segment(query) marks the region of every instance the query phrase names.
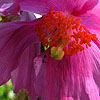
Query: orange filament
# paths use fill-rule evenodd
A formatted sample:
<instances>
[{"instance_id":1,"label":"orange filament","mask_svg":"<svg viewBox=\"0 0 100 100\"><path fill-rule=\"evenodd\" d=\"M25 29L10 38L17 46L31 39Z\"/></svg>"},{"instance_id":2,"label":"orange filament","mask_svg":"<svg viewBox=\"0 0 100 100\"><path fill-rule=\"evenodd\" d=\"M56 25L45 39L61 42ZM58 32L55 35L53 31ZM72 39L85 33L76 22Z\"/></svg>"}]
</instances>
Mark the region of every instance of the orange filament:
<instances>
[{"instance_id":1,"label":"orange filament","mask_svg":"<svg viewBox=\"0 0 100 100\"><path fill-rule=\"evenodd\" d=\"M58 49L64 51L64 55L65 54L68 55L73 55L79 52L79 51L83 51L85 48L86 46L86 48L91 47L91 43L90 45L91 40L98 40L98 39L95 34L90 35L87 30L86 27L80 24L81 20L80 18L76 18L72 16L68 15L66 16L61 12L56 12L52 10L46 15L43 15L42 17L42 21L38 24L36 26L36 31L40 41L42 42L44 46L48 47L48 44L51 48L51 53L54 54ZM53 57L58 56L56 55L52 55ZM58 53L61 54L63 54L62 52Z\"/></svg>"}]
</instances>

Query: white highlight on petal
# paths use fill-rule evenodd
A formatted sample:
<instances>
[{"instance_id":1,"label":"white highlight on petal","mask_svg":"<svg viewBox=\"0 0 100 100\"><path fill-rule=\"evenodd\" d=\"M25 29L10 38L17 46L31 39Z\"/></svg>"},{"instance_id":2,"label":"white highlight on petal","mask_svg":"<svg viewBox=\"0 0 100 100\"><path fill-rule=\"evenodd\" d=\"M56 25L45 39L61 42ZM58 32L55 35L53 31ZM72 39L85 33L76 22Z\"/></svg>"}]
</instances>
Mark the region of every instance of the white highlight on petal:
<instances>
[{"instance_id":1,"label":"white highlight on petal","mask_svg":"<svg viewBox=\"0 0 100 100\"><path fill-rule=\"evenodd\" d=\"M42 17L42 15L34 13L34 15L35 15L37 19Z\"/></svg>"}]
</instances>

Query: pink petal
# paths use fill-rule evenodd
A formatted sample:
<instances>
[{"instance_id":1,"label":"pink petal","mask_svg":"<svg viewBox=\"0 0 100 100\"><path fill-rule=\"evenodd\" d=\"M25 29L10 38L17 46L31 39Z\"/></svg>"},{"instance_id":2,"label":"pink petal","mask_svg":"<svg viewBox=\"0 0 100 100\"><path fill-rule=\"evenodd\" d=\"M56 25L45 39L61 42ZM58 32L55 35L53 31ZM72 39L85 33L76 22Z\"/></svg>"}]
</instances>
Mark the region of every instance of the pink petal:
<instances>
[{"instance_id":1,"label":"pink petal","mask_svg":"<svg viewBox=\"0 0 100 100\"><path fill-rule=\"evenodd\" d=\"M36 72L37 77L36 78L35 84L35 88L37 95L37 99L39 96L40 100L49 100L50 96L49 98L47 85L46 76L46 65L48 58L48 51L47 51L43 53L45 54L41 56L43 57L40 56L35 58L34 61L34 65ZM41 58L42 60L42 65L41 62ZM36 69L36 65L37 63L37 67Z\"/></svg>"},{"instance_id":2,"label":"pink petal","mask_svg":"<svg viewBox=\"0 0 100 100\"><path fill-rule=\"evenodd\" d=\"M80 17L82 20L82 24L86 26L91 33L92 33L91 30L92 30L96 31L93 33L99 35L100 31L100 11L99 13L100 7L100 1L99 3L93 10L89 11L85 14L80 16ZM97 33L97 31L98 31L98 32Z\"/></svg>"},{"instance_id":3,"label":"pink petal","mask_svg":"<svg viewBox=\"0 0 100 100\"><path fill-rule=\"evenodd\" d=\"M62 100L74 100L73 97L63 97L65 98L61 99Z\"/></svg>"},{"instance_id":4,"label":"pink petal","mask_svg":"<svg viewBox=\"0 0 100 100\"><path fill-rule=\"evenodd\" d=\"M66 13L67 12L71 13L75 15L79 15L84 13L88 10L91 10L98 2L98 0L82 0L84 1L80 0L23 0L19 1L21 8L21 9L32 12L37 13L44 14L49 12L50 11L50 7L54 7L55 10L61 11Z\"/></svg>"},{"instance_id":5,"label":"pink petal","mask_svg":"<svg viewBox=\"0 0 100 100\"><path fill-rule=\"evenodd\" d=\"M66 100L71 100L69 99L76 100L99 100L100 98L99 94L100 84L99 75L100 77L100 59L99 61L100 55L100 50L96 45L96 44L92 42L92 47L87 49L82 52L78 53L77 55L71 56L64 56L64 58L60 61L55 60L54 58L50 57L50 52L45 52L41 57L43 62L40 69L35 86L36 90L37 93L40 98L40 99L51 100L65 100L66 97ZM96 74L97 73L98 78L94 78L94 74L95 76ZM46 58L43 57L46 55ZM97 60L98 62L95 61Z\"/></svg>"},{"instance_id":6,"label":"pink petal","mask_svg":"<svg viewBox=\"0 0 100 100\"><path fill-rule=\"evenodd\" d=\"M86 0L82 1L80 0L77 4L72 13L74 15L78 16L85 13L89 10L93 9L99 2L99 0Z\"/></svg>"},{"instance_id":7,"label":"pink petal","mask_svg":"<svg viewBox=\"0 0 100 100\"><path fill-rule=\"evenodd\" d=\"M86 92L88 93L90 100L100 100L99 91L99 89L96 84L93 78L86 78L85 82L86 82L85 86L86 84Z\"/></svg>"},{"instance_id":8,"label":"pink petal","mask_svg":"<svg viewBox=\"0 0 100 100\"><path fill-rule=\"evenodd\" d=\"M18 12L20 9L20 7L17 0L1 0L0 3L0 13L5 14L3 15L8 15L9 13L14 14L18 13Z\"/></svg>"},{"instance_id":9,"label":"pink petal","mask_svg":"<svg viewBox=\"0 0 100 100\"><path fill-rule=\"evenodd\" d=\"M90 82L93 81L92 83L93 83L94 86L91 87L96 87L96 88L94 88L93 92L94 92L93 95L91 96L91 94L90 95L92 98L93 96L99 98L99 99L96 99L96 100L99 100L100 99L100 96L98 96L100 90L100 78L99 78L100 77L100 59L99 58L100 58L100 41L96 41L95 43L96 43L97 46L93 46L94 49L91 50L91 54L93 56L94 70L93 70L93 78L94 80L90 80ZM92 90L93 88L91 88ZM89 80L89 79L88 79Z\"/></svg>"},{"instance_id":10,"label":"pink petal","mask_svg":"<svg viewBox=\"0 0 100 100\"><path fill-rule=\"evenodd\" d=\"M10 23L1 23L0 26L0 85L1 85L8 81L10 77L10 73L17 67L20 60L20 57L26 47L27 47L33 43L38 42L36 35L34 31L34 29L35 21L31 22L26 22Z\"/></svg>"},{"instance_id":11,"label":"pink petal","mask_svg":"<svg viewBox=\"0 0 100 100\"><path fill-rule=\"evenodd\" d=\"M32 100L34 99L35 100L36 96L37 96L34 88L34 82L36 77L34 68L33 64L33 60L35 57L35 56L39 55L40 51L39 53L40 48L37 46L40 46L40 44L31 44L30 46L25 49L21 56L18 67L11 73L13 85L14 87L14 92L18 93L21 89L26 89L28 92Z\"/></svg>"},{"instance_id":12,"label":"pink petal","mask_svg":"<svg viewBox=\"0 0 100 100\"><path fill-rule=\"evenodd\" d=\"M37 77L36 83L35 85L36 91L41 100L43 99L44 100L62 100L62 98L65 94L64 92L66 88L65 89L65 85L66 83L65 84L64 80L66 81L66 77L63 76L66 76L67 72L66 73L68 67L69 65L70 67L69 60L67 59L64 60L64 59L61 61L57 61L53 58L50 57L50 53L51 52L47 51L41 56L42 58L42 63L40 71ZM65 57L68 58L70 57ZM66 66L67 64L68 66Z\"/></svg>"},{"instance_id":13,"label":"pink petal","mask_svg":"<svg viewBox=\"0 0 100 100\"><path fill-rule=\"evenodd\" d=\"M80 16L80 17L82 20L82 24L88 28L88 30L92 29L96 30L100 30L100 18L96 16L96 15L89 12L85 14Z\"/></svg>"},{"instance_id":14,"label":"pink petal","mask_svg":"<svg viewBox=\"0 0 100 100\"><path fill-rule=\"evenodd\" d=\"M85 13L87 11L93 9L91 8L95 8L93 7L100 1L98 0L53 0L49 3L52 3L50 5L54 6L56 8L60 11L62 11L66 13L67 12L71 13L75 15L79 14L78 15Z\"/></svg>"},{"instance_id":15,"label":"pink petal","mask_svg":"<svg viewBox=\"0 0 100 100\"><path fill-rule=\"evenodd\" d=\"M50 5L47 3L50 1L46 0L23 0L19 1L21 9L25 11L36 13L42 14L46 13L50 11Z\"/></svg>"},{"instance_id":16,"label":"pink petal","mask_svg":"<svg viewBox=\"0 0 100 100\"><path fill-rule=\"evenodd\" d=\"M100 17L100 0L99 2L91 11L91 13L95 14L99 19Z\"/></svg>"}]
</instances>

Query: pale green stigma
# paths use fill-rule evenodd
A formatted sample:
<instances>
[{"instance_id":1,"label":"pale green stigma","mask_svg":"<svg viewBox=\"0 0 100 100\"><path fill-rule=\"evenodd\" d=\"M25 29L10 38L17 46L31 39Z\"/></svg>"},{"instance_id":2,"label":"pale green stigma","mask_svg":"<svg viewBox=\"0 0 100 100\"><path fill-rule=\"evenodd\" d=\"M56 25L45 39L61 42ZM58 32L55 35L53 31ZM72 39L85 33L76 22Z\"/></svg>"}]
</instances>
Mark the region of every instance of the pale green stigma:
<instances>
[{"instance_id":1,"label":"pale green stigma","mask_svg":"<svg viewBox=\"0 0 100 100\"><path fill-rule=\"evenodd\" d=\"M64 54L64 52L61 47L52 47L51 50L51 56L55 58L57 60L61 60L63 58Z\"/></svg>"}]
</instances>

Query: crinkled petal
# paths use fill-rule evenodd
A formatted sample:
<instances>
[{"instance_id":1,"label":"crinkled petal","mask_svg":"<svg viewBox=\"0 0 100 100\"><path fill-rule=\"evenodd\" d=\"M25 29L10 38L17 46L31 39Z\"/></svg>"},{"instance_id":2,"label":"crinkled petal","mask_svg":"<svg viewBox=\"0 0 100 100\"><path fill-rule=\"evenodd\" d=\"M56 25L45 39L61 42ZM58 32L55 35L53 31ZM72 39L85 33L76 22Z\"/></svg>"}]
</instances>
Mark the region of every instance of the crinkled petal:
<instances>
[{"instance_id":1,"label":"crinkled petal","mask_svg":"<svg viewBox=\"0 0 100 100\"><path fill-rule=\"evenodd\" d=\"M82 24L87 27L88 30L92 29L96 30L100 30L100 18L98 18L95 14L91 13L87 13L80 16L80 17L82 20Z\"/></svg>"},{"instance_id":2,"label":"crinkled petal","mask_svg":"<svg viewBox=\"0 0 100 100\"><path fill-rule=\"evenodd\" d=\"M85 81L86 91L88 95L90 100L100 100L99 91L99 89L96 84L93 78L85 78L86 80Z\"/></svg>"},{"instance_id":3,"label":"crinkled petal","mask_svg":"<svg viewBox=\"0 0 100 100\"><path fill-rule=\"evenodd\" d=\"M42 63L40 71L37 77L37 80L35 85L37 94L41 98L39 99L48 100L71 100L69 99L76 100L99 100L100 98L99 94L100 86L100 82L99 78L94 78L94 74L95 75L99 77L100 76L99 72L100 74L99 66L100 68L100 62L99 58L100 54L100 50L96 45L96 44L92 42L92 47L85 50L84 51L77 54L73 56L64 56L64 58L62 60L58 61L51 57L50 56L50 52L48 52L48 51L41 56L43 62ZM95 62L95 60L98 60L98 63Z\"/></svg>"},{"instance_id":4,"label":"crinkled petal","mask_svg":"<svg viewBox=\"0 0 100 100\"><path fill-rule=\"evenodd\" d=\"M33 22L22 22L14 23L16 22L10 23L11 22L7 23L1 23L0 26L0 85L1 85L8 81L11 76L10 75L11 72L17 67L20 60L20 57L26 47L27 47L33 43L33 42L36 43L38 42L38 40L34 31L34 29L35 21L31 21Z\"/></svg>"},{"instance_id":5,"label":"crinkled petal","mask_svg":"<svg viewBox=\"0 0 100 100\"><path fill-rule=\"evenodd\" d=\"M89 84L89 86L87 88L87 92L91 93L90 94L90 96L91 100L96 99L94 100L99 100L100 98L99 94L100 92L100 78L99 80L100 72L100 58L99 60L100 56L100 42L98 41L94 43L96 43L96 45L93 45L90 54L91 52L92 58L92 60L91 58L94 67L93 70L93 77L90 81L90 79L87 79L87 84ZM91 81L91 85L90 83ZM90 90L92 91L89 91Z\"/></svg>"},{"instance_id":6,"label":"crinkled petal","mask_svg":"<svg viewBox=\"0 0 100 100\"><path fill-rule=\"evenodd\" d=\"M20 9L20 7L17 0L1 0L0 3L0 13L5 14L3 15L8 15L9 13L14 14L18 13L18 12Z\"/></svg>"},{"instance_id":7,"label":"crinkled petal","mask_svg":"<svg viewBox=\"0 0 100 100\"><path fill-rule=\"evenodd\" d=\"M18 67L11 73L13 86L14 86L14 92L18 93L21 89L26 89L29 94L31 98L31 100L36 100L36 93L34 87L34 82L36 77L34 68L33 61L36 56L40 54L40 45L39 43L35 44L34 43L32 44L24 50L23 54L21 55L21 59L20 59Z\"/></svg>"},{"instance_id":8,"label":"crinkled petal","mask_svg":"<svg viewBox=\"0 0 100 100\"><path fill-rule=\"evenodd\" d=\"M65 58L61 61L58 61L53 58L50 57L50 53L49 50L47 51L43 54L42 53L41 59L42 57L42 63L39 74L38 74L35 85L36 90L38 97L40 97L41 100L43 99L44 100L63 100L66 95L65 94L65 89L66 91L65 85L66 83L65 80L66 82L65 78L67 77L63 77L67 75L67 68L69 69L68 67L70 66L69 57L70 56L66 57L63 57Z\"/></svg>"},{"instance_id":9,"label":"crinkled petal","mask_svg":"<svg viewBox=\"0 0 100 100\"><path fill-rule=\"evenodd\" d=\"M82 20L82 24L86 26L90 32L91 29L92 30L99 31L100 34L100 11L99 13L100 7L100 1L99 4L92 10L87 12L87 13L80 16L79 16ZM98 34L96 33L95 33L93 34ZM96 11L97 11L97 12L96 13Z\"/></svg>"},{"instance_id":10,"label":"crinkled petal","mask_svg":"<svg viewBox=\"0 0 100 100\"><path fill-rule=\"evenodd\" d=\"M23 0L19 1L20 3L21 9L28 11L35 12L33 13L38 13L42 14L47 13L50 11L50 7L54 7L55 10L62 11L66 13L67 12L73 13L75 15L76 13L76 16L78 12L78 14L83 13L84 13L88 10L91 10L98 2L98 0Z\"/></svg>"},{"instance_id":11,"label":"crinkled petal","mask_svg":"<svg viewBox=\"0 0 100 100\"><path fill-rule=\"evenodd\" d=\"M99 0L87 0L81 1L83 0L78 0L76 7L74 8L72 14L78 16L85 13L89 10L93 9L99 2Z\"/></svg>"},{"instance_id":12,"label":"crinkled petal","mask_svg":"<svg viewBox=\"0 0 100 100\"><path fill-rule=\"evenodd\" d=\"M99 2L90 12L97 16L99 19L100 17L100 0Z\"/></svg>"},{"instance_id":13,"label":"crinkled petal","mask_svg":"<svg viewBox=\"0 0 100 100\"><path fill-rule=\"evenodd\" d=\"M95 91L99 90L99 93L96 93L98 94L96 95L100 94L100 77L99 79L100 75L100 53L99 55L100 49L100 38L98 41L94 41L94 43L97 45L92 47L96 49L92 49L91 52L91 54L93 58L93 60L92 60L94 64L93 77L94 80L97 86L97 90ZM97 100L99 100L98 98ZM92 32L93 32L93 31L92 30ZM100 35L99 34L99 36L100 36ZM98 50L98 48L99 48L99 49ZM99 96L97 96L97 97L98 97Z\"/></svg>"}]
</instances>

